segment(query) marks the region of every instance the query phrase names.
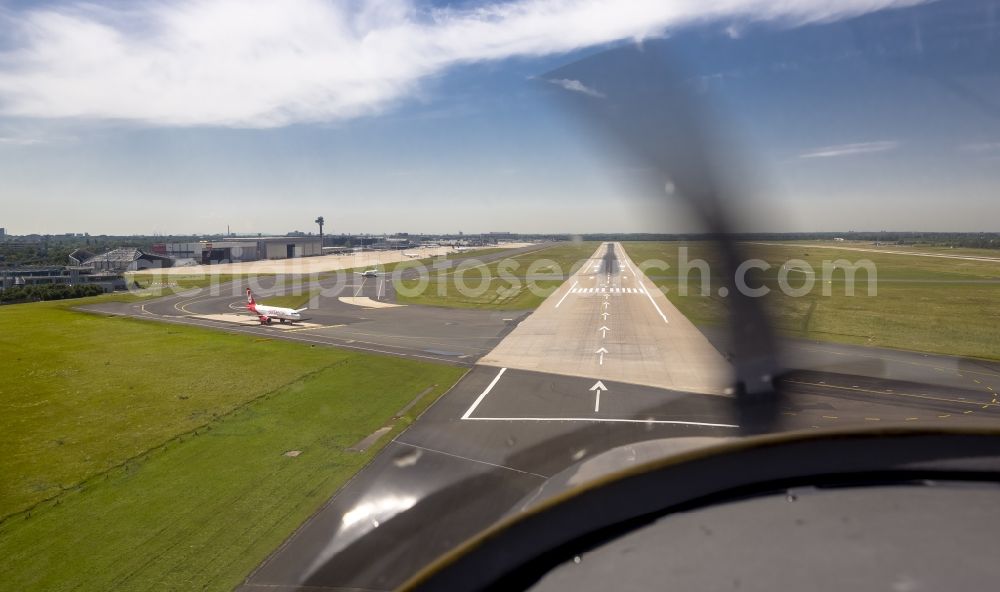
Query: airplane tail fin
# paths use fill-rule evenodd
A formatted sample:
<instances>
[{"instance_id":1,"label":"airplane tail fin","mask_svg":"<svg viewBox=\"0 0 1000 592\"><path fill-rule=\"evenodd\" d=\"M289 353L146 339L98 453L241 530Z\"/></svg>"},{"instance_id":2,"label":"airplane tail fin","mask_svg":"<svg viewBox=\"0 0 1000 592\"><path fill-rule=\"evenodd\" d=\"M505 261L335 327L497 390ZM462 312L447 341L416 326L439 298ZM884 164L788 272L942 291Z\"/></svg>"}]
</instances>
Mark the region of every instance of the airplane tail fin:
<instances>
[{"instance_id":1,"label":"airplane tail fin","mask_svg":"<svg viewBox=\"0 0 1000 592\"><path fill-rule=\"evenodd\" d=\"M255 301L250 288L247 288L246 292L247 298L247 308L252 310L255 305Z\"/></svg>"}]
</instances>

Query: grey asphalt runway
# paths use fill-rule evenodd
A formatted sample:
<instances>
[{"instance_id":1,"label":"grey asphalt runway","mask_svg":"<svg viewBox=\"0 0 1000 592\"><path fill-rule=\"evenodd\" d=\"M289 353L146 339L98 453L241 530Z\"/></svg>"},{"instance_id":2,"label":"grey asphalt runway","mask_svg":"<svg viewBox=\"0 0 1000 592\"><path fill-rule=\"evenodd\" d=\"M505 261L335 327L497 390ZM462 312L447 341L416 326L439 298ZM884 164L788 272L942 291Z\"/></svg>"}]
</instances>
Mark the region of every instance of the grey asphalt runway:
<instances>
[{"instance_id":1,"label":"grey asphalt runway","mask_svg":"<svg viewBox=\"0 0 1000 592\"><path fill-rule=\"evenodd\" d=\"M488 357L491 365L478 364L408 429L385 447L378 456L248 577L239 590L389 590L399 585L416 570L517 507L531 502L541 484L567 467L612 448L649 440L695 436L725 437L738 435L730 398L719 394L700 394L592 375L574 376L569 372L543 372L515 367L524 357L495 355L525 339L534 344L551 338L534 329L521 336L515 328ZM870 348L791 341L786 348L790 372L780 382L788 397L779 430L903 423L958 425L997 420L1000 408L995 395L1000 386L1000 364ZM557 292L530 317L532 327L548 326L553 336L576 330L551 303L575 293L569 289ZM576 364L583 356L568 348L551 356ZM590 324L587 301L580 297L581 323ZM611 262L606 251L595 253L595 260ZM598 267L607 280L609 267Z\"/></svg>"},{"instance_id":2,"label":"grey asphalt runway","mask_svg":"<svg viewBox=\"0 0 1000 592\"><path fill-rule=\"evenodd\" d=\"M491 352L481 360L482 364L620 381L682 391L721 394L728 385L729 365L721 354L690 321L684 317L644 275L617 243L606 243L573 275Z\"/></svg>"}]
</instances>

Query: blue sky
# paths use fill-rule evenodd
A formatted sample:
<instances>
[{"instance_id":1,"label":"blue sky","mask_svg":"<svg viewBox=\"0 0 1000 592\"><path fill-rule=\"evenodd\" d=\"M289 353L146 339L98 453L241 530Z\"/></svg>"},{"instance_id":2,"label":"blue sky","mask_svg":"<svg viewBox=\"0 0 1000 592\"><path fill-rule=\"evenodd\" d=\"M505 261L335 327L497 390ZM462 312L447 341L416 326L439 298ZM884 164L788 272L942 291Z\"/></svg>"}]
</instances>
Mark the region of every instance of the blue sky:
<instances>
[{"instance_id":1,"label":"blue sky","mask_svg":"<svg viewBox=\"0 0 1000 592\"><path fill-rule=\"evenodd\" d=\"M149 5L4 4L0 15L0 224L10 232L175 233L313 230L312 219L323 214L331 232L605 232L698 230L660 196L643 195L634 182L636 164L610 148L592 126L569 113L559 93L589 91L598 102L605 93L582 79L548 81L545 75L604 51L637 45L682 64L693 97L712 108L714 129L747 176L746 197L756 204L744 227L775 231L872 229L995 230L1000 216L1000 37L997 2L958 0L925 4L864 1L774 3L761 0L730 0L706 9L698 2L571 2L536 0L427 5L399 0L342 3L319 0L265 3L213 0Z\"/></svg>"}]
</instances>

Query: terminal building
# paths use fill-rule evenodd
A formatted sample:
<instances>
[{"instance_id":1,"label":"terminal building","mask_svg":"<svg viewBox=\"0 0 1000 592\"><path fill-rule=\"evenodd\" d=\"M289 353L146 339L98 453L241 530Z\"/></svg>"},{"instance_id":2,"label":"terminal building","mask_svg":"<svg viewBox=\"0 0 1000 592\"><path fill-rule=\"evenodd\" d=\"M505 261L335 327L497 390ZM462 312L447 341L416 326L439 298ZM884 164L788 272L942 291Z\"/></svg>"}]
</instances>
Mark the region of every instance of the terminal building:
<instances>
[{"instance_id":1,"label":"terminal building","mask_svg":"<svg viewBox=\"0 0 1000 592\"><path fill-rule=\"evenodd\" d=\"M209 264L295 258L320 255L322 251L320 238L311 236L299 236L297 237L266 237L228 238L221 240L180 243L166 243L154 245L152 251L156 254L172 258L179 262L187 261L199 264Z\"/></svg>"},{"instance_id":2,"label":"terminal building","mask_svg":"<svg viewBox=\"0 0 1000 592\"><path fill-rule=\"evenodd\" d=\"M83 266L31 266L12 269L0 269L0 291L6 290L16 286L30 286L55 284L78 285L99 285L107 292L124 289L126 284L120 273L96 271L92 268Z\"/></svg>"}]
</instances>

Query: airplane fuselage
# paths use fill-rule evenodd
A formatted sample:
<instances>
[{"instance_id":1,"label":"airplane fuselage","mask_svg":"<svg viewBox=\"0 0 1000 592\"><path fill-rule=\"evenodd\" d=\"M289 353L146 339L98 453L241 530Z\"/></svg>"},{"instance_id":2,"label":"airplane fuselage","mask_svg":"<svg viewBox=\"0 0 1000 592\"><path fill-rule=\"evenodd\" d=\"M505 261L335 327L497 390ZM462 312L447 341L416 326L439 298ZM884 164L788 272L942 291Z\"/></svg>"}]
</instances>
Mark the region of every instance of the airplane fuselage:
<instances>
[{"instance_id":1,"label":"airplane fuselage","mask_svg":"<svg viewBox=\"0 0 1000 592\"><path fill-rule=\"evenodd\" d=\"M256 304L253 312L259 316L273 319L293 321L298 321L302 319L301 314L297 312L293 309Z\"/></svg>"},{"instance_id":2,"label":"airplane fuselage","mask_svg":"<svg viewBox=\"0 0 1000 592\"><path fill-rule=\"evenodd\" d=\"M290 323L302 320L301 311L306 309L294 309L264 305L256 303L252 295L251 291L247 288L247 307L248 311L257 316L261 324L271 324L272 320L276 319L283 324L286 320Z\"/></svg>"}]
</instances>

